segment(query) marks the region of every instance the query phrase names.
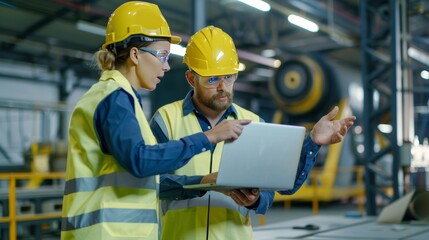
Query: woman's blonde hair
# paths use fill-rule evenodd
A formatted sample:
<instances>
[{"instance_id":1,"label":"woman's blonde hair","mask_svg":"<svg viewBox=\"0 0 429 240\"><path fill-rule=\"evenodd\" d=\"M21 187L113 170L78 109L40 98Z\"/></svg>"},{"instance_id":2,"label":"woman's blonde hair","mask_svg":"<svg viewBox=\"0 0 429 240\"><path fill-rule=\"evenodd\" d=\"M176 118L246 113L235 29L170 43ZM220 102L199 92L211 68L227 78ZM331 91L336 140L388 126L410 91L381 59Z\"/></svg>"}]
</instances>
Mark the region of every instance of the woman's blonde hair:
<instances>
[{"instance_id":1,"label":"woman's blonde hair","mask_svg":"<svg viewBox=\"0 0 429 240\"><path fill-rule=\"evenodd\" d=\"M95 55L95 60L97 63L98 68L102 71L110 70L114 70L124 64L129 57L129 53L131 48L134 47L140 48L141 47L145 47L151 44L153 42L137 42L133 43L130 43L128 47L120 50L115 54L114 52L106 49L102 49L96 52Z\"/></svg>"}]
</instances>

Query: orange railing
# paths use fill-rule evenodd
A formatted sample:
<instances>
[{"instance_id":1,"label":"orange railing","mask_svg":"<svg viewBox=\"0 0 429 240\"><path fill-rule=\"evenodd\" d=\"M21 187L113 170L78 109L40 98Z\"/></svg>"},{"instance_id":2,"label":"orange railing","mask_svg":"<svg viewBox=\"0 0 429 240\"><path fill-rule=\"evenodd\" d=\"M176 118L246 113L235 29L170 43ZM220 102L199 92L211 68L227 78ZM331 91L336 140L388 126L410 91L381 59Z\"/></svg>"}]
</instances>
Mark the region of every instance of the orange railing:
<instances>
[{"instance_id":1,"label":"orange railing","mask_svg":"<svg viewBox=\"0 0 429 240\"><path fill-rule=\"evenodd\" d=\"M0 173L0 179L7 180L9 181L8 202L9 216L0 217L0 223L9 222L9 240L17 240L17 222L40 220L52 219L61 218L61 213L41 213L27 214L23 216L17 216L16 208L17 192L16 181L19 180L47 179L65 179L65 172L59 172L55 173Z\"/></svg>"},{"instance_id":2,"label":"orange railing","mask_svg":"<svg viewBox=\"0 0 429 240\"><path fill-rule=\"evenodd\" d=\"M358 198L358 202L357 205L359 212L363 213L365 209L364 208L364 198L363 200L365 194L364 190L363 173L363 167L359 166L351 169L351 171L355 171L357 176L355 190L357 191L350 191L350 193L346 193L342 192L344 197L354 196ZM318 183L318 177L320 177L322 170L317 168L314 168L311 173L311 189L313 193L312 203L312 207L313 215L318 215L319 211L319 204L322 193L318 193L320 187ZM332 195L331 199L334 200L339 198L334 196L335 187L330 191ZM350 171L349 169L339 169L339 171ZM330 197L327 198L330 200Z\"/></svg>"},{"instance_id":3,"label":"orange railing","mask_svg":"<svg viewBox=\"0 0 429 240\"><path fill-rule=\"evenodd\" d=\"M312 185L304 185L294 195L280 195L276 193L274 201L285 201L285 207L290 207L290 201L296 200L299 201L311 201L312 205L313 215L318 215L319 211L319 202L323 201L327 202L349 197L358 197L358 209L362 214L364 211L364 198L365 194L363 176L363 166L356 166L358 167L346 168L339 168L336 173L332 173L335 177L337 173L348 172L356 172L356 182L354 186L336 187L334 184L330 185L322 184L325 182L322 178L327 176L323 174L323 169L319 168L313 168L309 177ZM329 182L334 183L334 180Z\"/></svg>"},{"instance_id":4,"label":"orange railing","mask_svg":"<svg viewBox=\"0 0 429 240\"><path fill-rule=\"evenodd\" d=\"M356 166L358 167L346 168L341 168L327 177L335 177L337 173L352 172L356 172L356 182L354 186L335 187L333 178L331 181L323 181L325 176L323 168L313 168L309 176L311 184L304 185L294 195L281 195L276 192L274 199L275 202L284 201L284 207L289 208L291 204L291 201L312 201L312 211L313 215L319 215L319 204L321 201L326 202L337 200L348 197L356 197L358 201L357 208L359 212L364 213L364 200L365 194L363 176L363 166ZM265 215L259 215L259 225L265 225ZM322 184L327 182L333 185Z\"/></svg>"}]
</instances>

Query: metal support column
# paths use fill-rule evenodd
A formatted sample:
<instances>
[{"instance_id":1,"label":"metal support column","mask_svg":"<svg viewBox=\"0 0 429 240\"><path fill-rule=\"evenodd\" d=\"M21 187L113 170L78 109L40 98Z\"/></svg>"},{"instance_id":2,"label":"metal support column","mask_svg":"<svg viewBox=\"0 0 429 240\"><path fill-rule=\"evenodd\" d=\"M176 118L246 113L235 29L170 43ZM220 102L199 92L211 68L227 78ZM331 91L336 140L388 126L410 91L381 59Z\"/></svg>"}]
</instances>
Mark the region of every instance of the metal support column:
<instances>
[{"instance_id":1,"label":"metal support column","mask_svg":"<svg viewBox=\"0 0 429 240\"><path fill-rule=\"evenodd\" d=\"M198 0L193 0L192 3L192 17L193 29L192 34L195 33L201 29L206 26L206 1Z\"/></svg>"},{"instance_id":2,"label":"metal support column","mask_svg":"<svg viewBox=\"0 0 429 240\"><path fill-rule=\"evenodd\" d=\"M365 175L366 197L366 211L368 215L377 215L377 200L386 200L390 202L399 198L403 194L399 191L401 182L399 148L403 142L404 133L403 119L404 111L402 94L403 84L402 54L401 20L401 8L405 8L405 1L401 4L399 0L361 0L360 5L361 33L361 56L362 76L364 91L364 116L363 123L365 139ZM391 133L383 133L377 127L380 123L389 124L393 127ZM387 156L392 160L390 169L383 169L379 161ZM387 140L383 142L375 141L380 138ZM386 182L390 187L386 189ZM379 184L384 181L384 185ZM378 199L379 195L383 198Z\"/></svg>"}]
</instances>

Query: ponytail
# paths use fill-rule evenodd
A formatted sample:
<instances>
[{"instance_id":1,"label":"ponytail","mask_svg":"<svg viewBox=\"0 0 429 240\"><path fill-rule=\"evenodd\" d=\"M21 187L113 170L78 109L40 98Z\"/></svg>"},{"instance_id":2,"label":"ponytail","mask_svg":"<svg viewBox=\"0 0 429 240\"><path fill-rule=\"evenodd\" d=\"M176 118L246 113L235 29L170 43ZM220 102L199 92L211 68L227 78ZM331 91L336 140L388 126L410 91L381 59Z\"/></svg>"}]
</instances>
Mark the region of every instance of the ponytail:
<instances>
[{"instance_id":1,"label":"ponytail","mask_svg":"<svg viewBox=\"0 0 429 240\"><path fill-rule=\"evenodd\" d=\"M130 44L127 48L123 49L122 49L115 54L115 53L106 49L102 49L96 52L94 56L95 56L95 61L97 62L98 68L102 71L110 70L114 70L124 64L129 57L129 52L132 47L136 47L138 48L143 46L147 46L151 44L151 42L138 42Z\"/></svg>"}]
</instances>

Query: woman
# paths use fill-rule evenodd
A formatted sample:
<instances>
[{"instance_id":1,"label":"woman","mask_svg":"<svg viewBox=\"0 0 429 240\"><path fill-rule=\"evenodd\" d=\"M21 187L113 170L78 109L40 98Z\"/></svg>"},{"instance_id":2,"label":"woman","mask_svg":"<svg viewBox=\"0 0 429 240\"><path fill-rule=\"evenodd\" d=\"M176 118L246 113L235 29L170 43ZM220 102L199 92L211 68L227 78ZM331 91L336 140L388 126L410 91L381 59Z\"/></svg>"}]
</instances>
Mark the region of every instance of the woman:
<instances>
[{"instance_id":1,"label":"woman","mask_svg":"<svg viewBox=\"0 0 429 240\"><path fill-rule=\"evenodd\" d=\"M237 121L228 121L207 132L195 134L178 140L161 144L157 144L148 124L140 103L140 98L136 91L140 89L154 90L166 71L170 69L168 62L170 43L179 43L181 38L170 34L169 27L157 5L137 1L124 3L112 13L106 28L106 41L96 56L99 66L103 72L100 78L78 102L71 116L69 131L69 144L62 218L61 239L122 239L126 238L151 239L158 239L158 194L159 174L174 170L183 166L195 155L210 149L210 145L225 140L234 140L239 136L247 120Z\"/></svg>"}]
</instances>

